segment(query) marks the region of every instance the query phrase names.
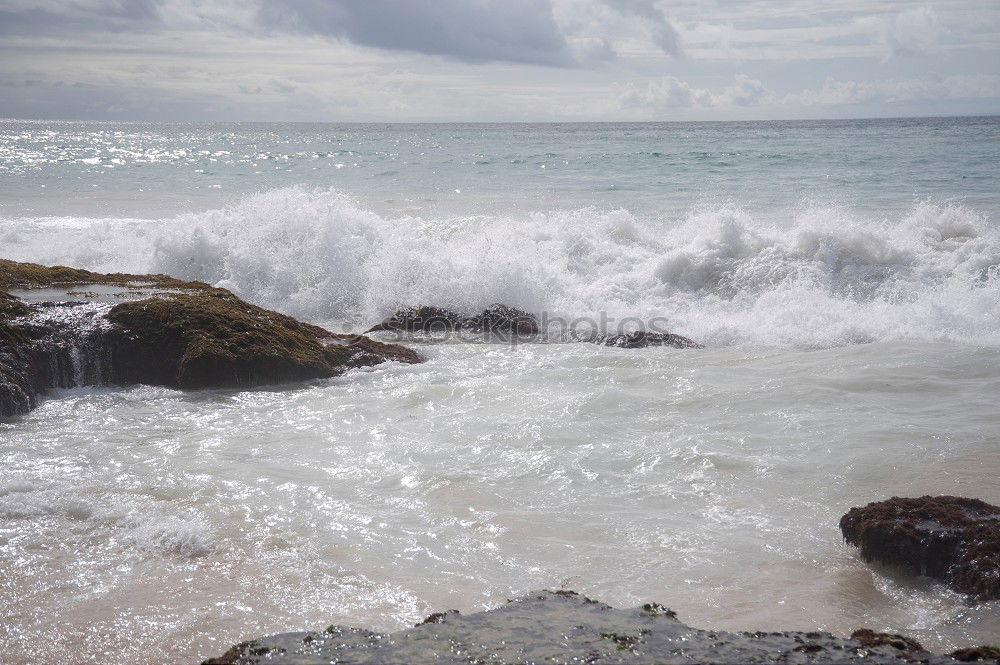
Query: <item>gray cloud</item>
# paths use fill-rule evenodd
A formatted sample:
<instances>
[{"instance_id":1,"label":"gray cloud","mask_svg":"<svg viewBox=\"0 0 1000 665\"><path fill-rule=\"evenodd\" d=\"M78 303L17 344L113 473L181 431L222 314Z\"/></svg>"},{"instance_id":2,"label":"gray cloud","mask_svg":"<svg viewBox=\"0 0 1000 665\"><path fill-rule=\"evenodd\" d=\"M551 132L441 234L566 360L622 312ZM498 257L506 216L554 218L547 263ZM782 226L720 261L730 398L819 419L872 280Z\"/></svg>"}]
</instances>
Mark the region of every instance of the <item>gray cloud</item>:
<instances>
[{"instance_id":1,"label":"gray cloud","mask_svg":"<svg viewBox=\"0 0 1000 665\"><path fill-rule=\"evenodd\" d=\"M158 23L161 0L0 0L0 34L13 35L57 34L80 29L100 29L112 31L119 31Z\"/></svg>"},{"instance_id":2,"label":"gray cloud","mask_svg":"<svg viewBox=\"0 0 1000 665\"><path fill-rule=\"evenodd\" d=\"M415 2L411 0L269 0L261 4L258 17L261 27L340 38L359 45L450 57L470 62L502 61L554 66L573 65L571 50L554 19L548 0L437 0L433 2Z\"/></svg>"},{"instance_id":3,"label":"gray cloud","mask_svg":"<svg viewBox=\"0 0 1000 665\"><path fill-rule=\"evenodd\" d=\"M975 0L890 0L852 3L829 12L816 0L791 8L778 0L706 3L702 0L0 0L0 116L52 118L363 120L725 119L729 118L997 112L1000 102L1000 6Z\"/></svg>"},{"instance_id":4,"label":"gray cloud","mask_svg":"<svg viewBox=\"0 0 1000 665\"><path fill-rule=\"evenodd\" d=\"M625 15L634 15L645 19L651 23L651 35L653 42L669 55L679 57L681 51L680 46L680 37L676 29L654 0L604 0L606 5Z\"/></svg>"},{"instance_id":5,"label":"gray cloud","mask_svg":"<svg viewBox=\"0 0 1000 665\"><path fill-rule=\"evenodd\" d=\"M939 50L939 41L944 31L933 8L928 5L899 12L894 16L870 16L859 19L858 24L872 32L881 43L886 51L883 62L894 56L916 56L925 55Z\"/></svg>"}]
</instances>

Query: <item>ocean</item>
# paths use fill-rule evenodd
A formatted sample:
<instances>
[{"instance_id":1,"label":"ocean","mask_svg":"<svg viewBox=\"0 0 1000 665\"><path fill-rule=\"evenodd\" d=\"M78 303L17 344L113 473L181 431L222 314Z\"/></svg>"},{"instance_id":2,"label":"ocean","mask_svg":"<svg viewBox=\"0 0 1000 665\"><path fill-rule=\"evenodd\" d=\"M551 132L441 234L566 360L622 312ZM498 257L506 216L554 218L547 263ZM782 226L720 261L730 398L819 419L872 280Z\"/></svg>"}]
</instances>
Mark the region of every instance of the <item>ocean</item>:
<instances>
[{"instance_id":1,"label":"ocean","mask_svg":"<svg viewBox=\"0 0 1000 665\"><path fill-rule=\"evenodd\" d=\"M256 303L341 332L361 332L403 306L430 304L472 313L498 301L552 320L614 329L660 321L705 349L622 349L575 343L488 343L472 340L414 340L425 364L375 366L326 381L246 391L94 386L52 392L33 413L0 423L0 642L10 663L193 663L254 635L340 624L396 631L446 607L475 612L536 588L569 588L623 608L657 600L695 627L733 630L818 629L844 634L863 626L911 635L935 651L992 642L1000 635L1000 603L971 603L933 581L866 564L842 541L837 520L851 507L896 495L953 494L1000 502L1000 117L781 122L590 124L184 124L0 121L0 257L103 271L153 272L210 282Z\"/></svg>"}]
</instances>

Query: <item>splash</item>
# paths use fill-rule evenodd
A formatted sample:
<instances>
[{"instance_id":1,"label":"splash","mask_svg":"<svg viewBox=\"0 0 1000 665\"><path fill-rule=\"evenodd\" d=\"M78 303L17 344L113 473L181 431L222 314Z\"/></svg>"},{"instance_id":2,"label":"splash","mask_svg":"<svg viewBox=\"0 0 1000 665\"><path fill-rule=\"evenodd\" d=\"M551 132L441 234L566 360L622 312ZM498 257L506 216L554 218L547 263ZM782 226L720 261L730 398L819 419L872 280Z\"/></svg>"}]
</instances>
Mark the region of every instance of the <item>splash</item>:
<instances>
[{"instance_id":1,"label":"splash","mask_svg":"<svg viewBox=\"0 0 1000 665\"><path fill-rule=\"evenodd\" d=\"M640 216L626 210L585 209L431 219L377 214L342 192L291 187L259 193L224 208L151 222L125 219L84 220L75 218L0 221L0 237L10 258L75 265L92 269L163 272L222 286L253 302L319 323L361 328L404 306L429 303L473 313L494 302L560 317L667 317L676 331L713 345L831 346L880 340L952 340L983 344L1000 344L1000 230L983 214L961 205L921 202L896 215L867 216L838 207L804 207L793 214L771 218L732 204L695 207L680 217Z\"/></svg>"}]
</instances>

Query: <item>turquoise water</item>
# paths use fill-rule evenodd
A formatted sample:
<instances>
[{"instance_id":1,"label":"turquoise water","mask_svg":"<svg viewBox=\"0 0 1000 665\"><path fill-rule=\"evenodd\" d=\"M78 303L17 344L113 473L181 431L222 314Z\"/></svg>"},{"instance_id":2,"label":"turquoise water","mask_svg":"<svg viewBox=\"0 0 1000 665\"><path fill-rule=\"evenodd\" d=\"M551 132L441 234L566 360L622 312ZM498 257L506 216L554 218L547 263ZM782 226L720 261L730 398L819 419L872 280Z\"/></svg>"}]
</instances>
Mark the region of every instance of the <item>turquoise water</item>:
<instances>
[{"instance_id":1,"label":"turquoise water","mask_svg":"<svg viewBox=\"0 0 1000 665\"><path fill-rule=\"evenodd\" d=\"M590 205L676 211L703 201L728 198L752 207L790 206L804 201L855 206L868 210L905 207L917 200L957 201L995 211L1000 201L996 163L1000 148L1000 119L994 117L849 121L504 125L164 124L73 122L0 122L0 166L4 210L16 214L58 215L68 212L93 215L154 216L214 206L248 194L294 185L338 189L358 196L367 204L399 209L423 209L437 205L464 212L501 212L496 205L512 205L518 208Z\"/></svg>"},{"instance_id":2,"label":"turquoise water","mask_svg":"<svg viewBox=\"0 0 1000 665\"><path fill-rule=\"evenodd\" d=\"M660 601L693 626L727 629L823 629L845 634L860 626L908 633L935 650L993 641L1000 631L998 603L970 603L933 581L870 567L842 542L836 520L850 507L893 495L958 494L1000 503L1000 275L1000 118L596 125L192 125L0 122L0 257L109 271L162 272L228 287L246 299L339 330L365 329L402 305L435 304L472 312L499 301L545 316L619 323L663 319L707 348L626 350L586 344L481 344L412 342L427 361L418 366L383 366L304 386L237 392L84 386L52 394L31 414L0 423L0 640L15 663L191 663L257 634L340 623L396 630L449 606L473 612L537 587L569 587L622 607Z\"/></svg>"}]
</instances>

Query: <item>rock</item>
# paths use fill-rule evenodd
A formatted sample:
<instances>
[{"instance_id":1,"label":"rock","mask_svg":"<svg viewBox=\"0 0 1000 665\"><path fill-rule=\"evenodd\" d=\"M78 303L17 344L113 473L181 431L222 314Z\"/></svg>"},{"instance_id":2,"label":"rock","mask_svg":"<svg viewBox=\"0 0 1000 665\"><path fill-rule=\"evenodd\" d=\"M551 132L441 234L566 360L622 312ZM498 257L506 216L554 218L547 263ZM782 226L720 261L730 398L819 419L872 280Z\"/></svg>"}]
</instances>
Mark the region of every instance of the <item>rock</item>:
<instances>
[{"instance_id":1,"label":"rock","mask_svg":"<svg viewBox=\"0 0 1000 665\"><path fill-rule=\"evenodd\" d=\"M435 333L451 332L460 328L462 323L466 318L459 314L442 308L428 306L400 309L389 318L365 332L393 331Z\"/></svg>"},{"instance_id":2,"label":"rock","mask_svg":"<svg viewBox=\"0 0 1000 665\"><path fill-rule=\"evenodd\" d=\"M864 560L900 566L919 574L944 580L954 590L978 600L1000 599L1000 508L976 499L947 496L924 496L919 498L894 498L853 508L840 519L840 527L847 542L858 547Z\"/></svg>"},{"instance_id":3,"label":"rock","mask_svg":"<svg viewBox=\"0 0 1000 665\"><path fill-rule=\"evenodd\" d=\"M962 662L995 662L1000 663L1000 647L986 646L973 647L960 649L950 654L953 659Z\"/></svg>"},{"instance_id":4,"label":"rock","mask_svg":"<svg viewBox=\"0 0 1000 665\"><path fill-rule=\"evenodd\" d=\"M671 333L657 333L642 331L633 332L594 338L590 340L601 345L632 349L654 346L667 346L675 348L703 348L703 346L686 337Z\"/></svg>"},{"instance_id":5,"label":"rock","mask_svg":"<svg viewBox=\"0 0 1000 665\"><path fill-rule=\"evenodd\" d=\"M424 306L402 309L366 332L391 331L441 333L464 331L502 335L528 336L537 335L539 331L538 322L532 314L501 304L494 304L487 308L480 314L472 316L463 315L440 307Z\"/></svg>"},{"instance_id":6,"label":"rock","mask_svg":"<svg viewBox=\"0 0 1000 665\"><path fill-rule=\"evenodd\" d=\"M221 656L204 661L204 665L317 665L321 663L406 663L410 665L488 663L495 665L519 663L714 663L719 665L753 663L874 663L879 664L924 663L938 665L955 662L948 657L929 653L907 638L861 631L858 638L843 638L820 632L735 633L694 629L677 620L674 613L655 603L628 610L619 610L570 591L538 591L508 603L497 609L463 616L456 612L436 613L413 628L388 635L360 629L332 626L323 631L284 633L243 642Z\"/></svg>"},{"instance_id":7,"label":"rock","mask_svg":"<svg viewBox=\"0 0 1000 665\"><path fill-rule=\"evenodd\" d=\"M385 331L435 333L439 334L457 332L487 333L506 339L512 336L519 338L535 338L542 332L535 316L527 312L502 304L493 304L478 315L469 316L439 307L423 306L402 309L370 329L366 333ZM676 348L703 348L700 344L678 334L641 331L609 335L571 336L571 341L580 341L631 349L659 346L668 346Z\"/></svg>"},{"instance_id":8,"label":"rock","mask_svg":"<svg viewBox=\"0 0 1000 665\"><path fill-rule=\"evenodd\" d=\"M870 647L887 645L901 651L910 652L921 652L925 650L919 643L912 639L898 634L878 633L869 629L858 629L851 634L851 639L856 640L864 647Z\"/></svg>"},{"instance_id":9,"label":"rock","mask_svg":"<svg viewBox=\"0 0 1000 665\"><path fill-rule=\"evenodd\" d=\"M523 336L530 336L539 334L539 325L533 314L501 304L494 304L485 309L481 314L466 321L466 326L476 332L485 332L497 334Z\"/></svg>"},{"instance_id":10,"label":"rock","mask_svg":"<svg viewBox=\"0 0 1000 665\"><path fill-rule=\"evenodd\" d=\"M108 312L107 318L121 329L132 343L115 359L117 383L144 383L182 388L246 387L336 376L351 368L392 360L411 363L419 361L414 351L401 346L379 342L360 336L336 335L323 329L244 302L225 290L206 288L195 292L153 298L117 305Z\"/></svg>"},{"instance_id":11,"label":"rock","mask_svg":"<svg viewBox=\"0 0 1000 665\"><path fill-rule=\"evenodd\" d=\"M18 300L0 290L0 417L26 412L35 406L35 393L27 354L25 350L27 339L23 331L10 321L30 313L30 309Z\"/></svg>"},{"instance_id":12,"label":"rock","mask_svg":"<svg viewBox=\"0 0 1000 665\"><path fill-rule=\"evenodd\" d=\"M414 350L356 335L339 335L281 314L246 303L228 291L196 282L185 282L161 275L106 275L62 267L53 268L0 260L0 418L24 412L34 407L36 395L48 388L106 384L125 385L141 383L179 388L247 387L337 376L348 369L392 360L407 363L420 362Z\"/></svg>"}]
</instances>

